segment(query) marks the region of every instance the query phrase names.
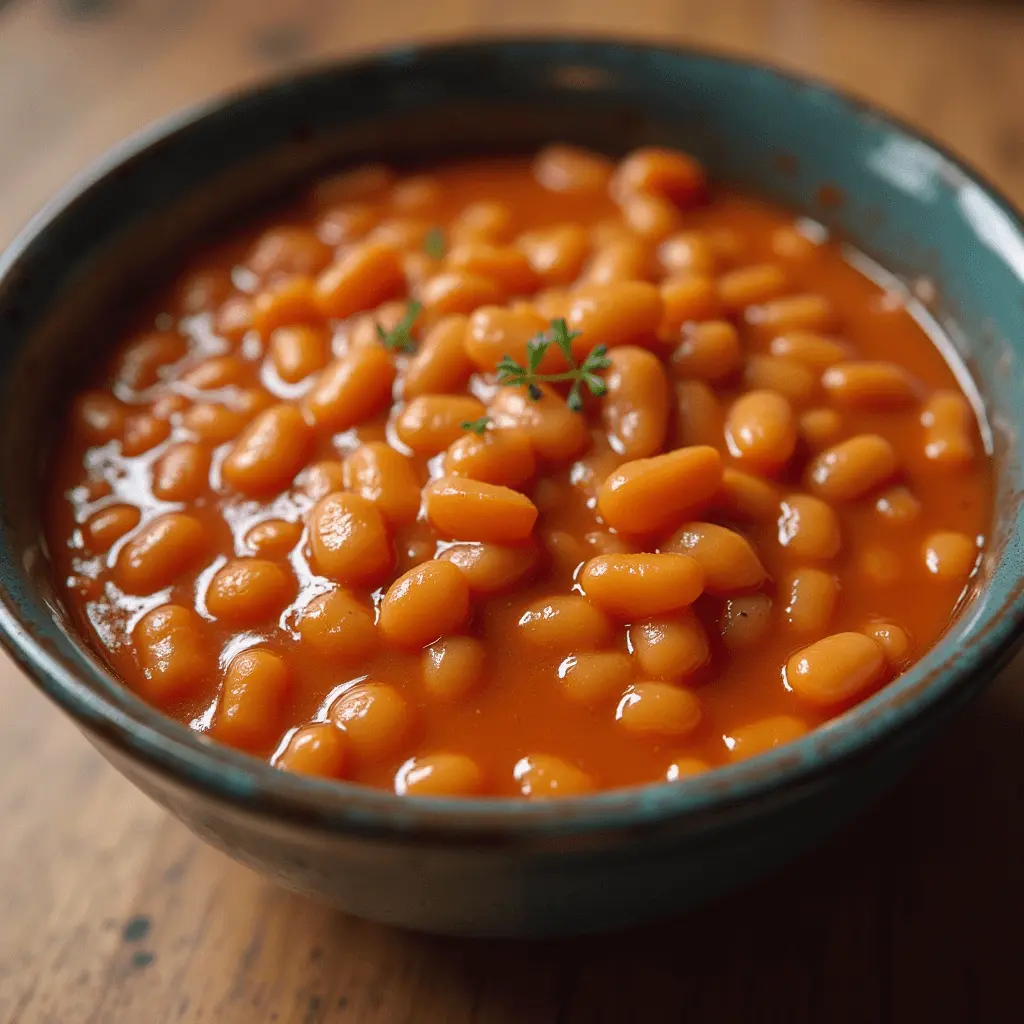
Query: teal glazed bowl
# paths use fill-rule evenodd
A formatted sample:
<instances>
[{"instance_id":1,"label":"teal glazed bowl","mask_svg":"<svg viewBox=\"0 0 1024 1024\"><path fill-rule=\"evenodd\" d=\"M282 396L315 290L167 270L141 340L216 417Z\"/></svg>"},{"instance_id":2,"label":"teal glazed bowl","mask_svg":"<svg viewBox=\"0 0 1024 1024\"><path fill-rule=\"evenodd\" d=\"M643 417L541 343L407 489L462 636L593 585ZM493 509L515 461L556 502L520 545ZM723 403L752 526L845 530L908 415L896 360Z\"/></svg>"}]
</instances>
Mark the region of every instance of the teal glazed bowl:
<instances>
[{"instance_id":1,"label":"teal glazed bowl","mask_svg":"<svg viewBox=\"0 0 1024 1024\"><path fill-rule=\"evenodd\" d=\"M1024 611L1021 439L1024 405L1024 226L1010 204L955 158L892 118L820 84L706 53L605 41L530 39L405 48L281 81L174 118L122 145L39 215L0 260L0 625L5 645L28 675L126 776L207 841L283 884L363 917L438 933L523 936L605 930L681 910L771 870L839 826L901 775L928 740L993 678L1021 636ZM53 587L40 528L40 494L55 413L93 356L82 332L157 278L175 252L317 171L368 158L405 159L484 151L527 151L555 139L616 153L650 142L692 151L716 176L820 219L904 280L928 279L939 297L931 307L983 399L991 432L999 495L986 555L964 610L935 649L890 686L796 743L681 784L662 783L560 801L406 799L359 786L296 777L201 738L143 704L111 675L73 630Z\"/></svg>"}]
</instances>

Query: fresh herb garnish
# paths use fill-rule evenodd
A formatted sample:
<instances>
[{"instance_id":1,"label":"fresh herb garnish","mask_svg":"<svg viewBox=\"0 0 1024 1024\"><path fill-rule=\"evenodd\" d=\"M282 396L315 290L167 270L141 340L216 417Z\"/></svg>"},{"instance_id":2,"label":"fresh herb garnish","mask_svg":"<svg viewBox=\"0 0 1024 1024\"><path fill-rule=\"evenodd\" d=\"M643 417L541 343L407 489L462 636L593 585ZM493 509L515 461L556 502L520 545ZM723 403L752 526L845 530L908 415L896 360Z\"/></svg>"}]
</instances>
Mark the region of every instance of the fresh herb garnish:
<instances>
[{"instance_id":1,"label":"fresh herb garnish","mask_svg":"<svg viewBox=\"0 0 1024 1024\"><path fill-rule=\"evenodd\" d=\"M490 417L486 415L474 421L463 421L461 425L462 429L479 435L483 435L487 429L491 421Z\"/></svg>"},{"instance_id":2,"label":"fresh herb garnish","mask_svg":"<svg viewBox=\"0 0 1024 1024\"><path fill-rule=\"evenodd\" d=\"M411 331L422 309L422 303L412 299L408 304L403 318L390 330L386 330L378 323L376 327L377 334L382 343L387 347L401 352L412 352L415 348L415 344L411 336Z\"/></svg>"},{"instance_id":3,"label":"fresh herb garnish","mask_svg":"<svg viewBox=\"0 0 1024 1024\"><path fill-rule=\"evenodd\" d=\"M569 331L565 319L551 320L551 330L541 334L527 342L527 366L522 366L506 355L497 366L497 381L499 385L526 387L531 398L536 402L542 395L539 384L543 382L552 383L571 381L572 385L567 398L567 406L576 413L582 409L582 387L586 386L592 395L599 397L605 394L607 386L599 374L611 365L604 345L597 346L587 355L582 364L577 365L572 349L572 341L580 332ZM552 343L562 351L571 368L565 372L543 374L537 372L545 354Z\"/></svg>"},{"instance_id":4,"label":"fresh herb garnish","mask_svg":"<svg viewBox=\"0 0 1024 1024\"><path fill-rule=\"evenodd\" d=\"M423 248L426 254L432 259L439 260L444 257L446 249L444 232L441 227L435 226L428 231L424 239Z\"/></svg>"}]
</instances>

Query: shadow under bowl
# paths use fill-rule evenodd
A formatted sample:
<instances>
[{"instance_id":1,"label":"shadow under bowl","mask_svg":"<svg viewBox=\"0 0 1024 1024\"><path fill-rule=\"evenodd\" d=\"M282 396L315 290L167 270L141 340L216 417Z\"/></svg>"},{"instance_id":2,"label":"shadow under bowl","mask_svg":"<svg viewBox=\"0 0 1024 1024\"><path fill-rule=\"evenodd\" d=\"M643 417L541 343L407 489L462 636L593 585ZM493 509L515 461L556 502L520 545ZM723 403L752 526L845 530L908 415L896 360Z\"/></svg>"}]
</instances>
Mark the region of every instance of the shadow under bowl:
<instances>
[{"instance_id":1,"label":"shadow under bowl","mask_svg":"<svg viewBox=\"0 0 1024 1024\"><path fill-rule=\"evenodd\" d=\"M814 82L711 54L609 41L530 38L406 48L288 79L173 118L122 145L37 217L0 260L0 626L3 642L37 685L73 717L91 741L130 779L209 842L280 882L360 916L433 932L525 936L609 929L678 911L770 870L834 829L900 776L927 740L993 677L1020 637L1024 608L1020 438L1024 392L1024 226L1009 204L947 152L876 110ZM996 513L983 563L964 611L938 645L896 682L807 737L749 761L679 784L659 784L555 802L411 800L359 786L295 777L197 736L148 707L117 682L73 630L52 585L39 521L46 455L62 402L93 359L92 330L207 231L244 214L321 169L369 158L407 160L467 153L527 151L556 139L619 154L646 142L673 145L695 154L717 177L820 219L905 280L927 277L942 298L931 310L984 399L997 467Z\"/></svg>"}]
</instances>

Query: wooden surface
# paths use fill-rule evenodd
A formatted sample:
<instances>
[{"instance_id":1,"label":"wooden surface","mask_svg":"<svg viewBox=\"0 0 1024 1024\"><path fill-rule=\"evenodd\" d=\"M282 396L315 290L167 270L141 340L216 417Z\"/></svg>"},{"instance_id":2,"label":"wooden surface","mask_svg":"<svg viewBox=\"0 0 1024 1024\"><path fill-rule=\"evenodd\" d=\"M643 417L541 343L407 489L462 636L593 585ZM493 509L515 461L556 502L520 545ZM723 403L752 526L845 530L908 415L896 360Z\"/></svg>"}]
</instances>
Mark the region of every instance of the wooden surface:
<instances>
[{"instance_id":1,"label":"wooden surface","mask_svg":"<svg viewBox=\"0 0 1024 1024\"><path fill-rule=\"evenodd\" d=\"M0 664L0 1021L4 1024L236 1024L348 1022L393 1024L669 1022L945 1022L990 1024L1022 1020L1018 993L1024 887L1024 662L1009 670L898 791L841 837L769 882L681 920L634 933L556 944L490 944L428 939L354 921L277 890L194 839L110 769L68 722L4 662ZM968 156L1022 205L1024 198L1024 6L1012 3L838 0L366 0L0 0L0 244L65 180L122 135L183 104L297 64L404 39L503 29L617 31L753 54L828 77L918 122Z\"/></svg>"}]
</instances>

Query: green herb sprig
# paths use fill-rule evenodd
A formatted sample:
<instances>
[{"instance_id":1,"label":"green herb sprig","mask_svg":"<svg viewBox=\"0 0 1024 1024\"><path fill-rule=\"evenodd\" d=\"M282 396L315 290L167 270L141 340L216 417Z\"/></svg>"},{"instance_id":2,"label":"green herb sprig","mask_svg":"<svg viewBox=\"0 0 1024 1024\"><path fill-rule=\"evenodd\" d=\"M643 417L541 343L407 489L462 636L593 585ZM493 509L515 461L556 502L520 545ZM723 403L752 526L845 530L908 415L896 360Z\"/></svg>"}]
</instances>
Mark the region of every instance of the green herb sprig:
<instances>
[{"instance_id":1,"label":"green herb sprig","mask_svg":"<svg viewBox=\"0 0 1024 1024\"><path fill-rule=\"evenodd\" d=\"M463 421L461 425L463 430L482 436L484 434L491 422L491 418L486 415L474 421Z\"/></svg>"},{"instance_id":2,"label":"green herb sprig","mask_svg":"<svg viewBox=\"0 0 1024 1024\"><path fill-rule=\"evenodd\" d=\"M582 391L584 385L596 398L606 394L607 386L600 374L611 365L605 345L596 346L578 365L572 351L572 340L581 333L568 330L565 318L551 320L551 329L527 342L527 365L523 367L506 354L497 366L497 381L499 385L526 387L529 395L535 402L542 397L539 383L573 382L567 398L567 406L576 413L583 408ZM559 373L541 373L537 372L547 350L553 343L562 351L570 365L570 369Z\"/></svg>"},{"instance_id":3,"label":"green herb sprig","mask_svg":"<svg viewBox=\"0 0 1024 1024\"><path fill-rule=\"evenodd\" d=\"M431 259L440 260L445 256L446 248L444 230L438 226L434 226L425 235L423 246L424 251Z\"/></svg>"},{"instance_id":4,"label":"green herb sprig","mask_svg":"<svg viewBox=\"0 0 1024 1024\"><path fill-rule=\"evenodd\" d=\"M382 343L388 348L403 352L410 352L415 350L415 343L410 335L413 327L422 310L422 305L419 301L413 300L408 303L403 318L390 330L386 330L378 323L376 327L377 334Z\"/></svg>"}]
</instances>

